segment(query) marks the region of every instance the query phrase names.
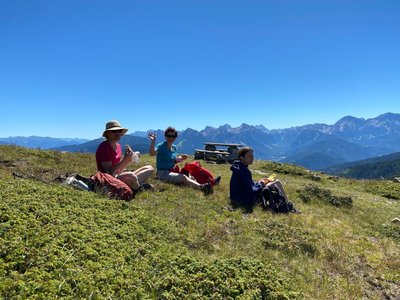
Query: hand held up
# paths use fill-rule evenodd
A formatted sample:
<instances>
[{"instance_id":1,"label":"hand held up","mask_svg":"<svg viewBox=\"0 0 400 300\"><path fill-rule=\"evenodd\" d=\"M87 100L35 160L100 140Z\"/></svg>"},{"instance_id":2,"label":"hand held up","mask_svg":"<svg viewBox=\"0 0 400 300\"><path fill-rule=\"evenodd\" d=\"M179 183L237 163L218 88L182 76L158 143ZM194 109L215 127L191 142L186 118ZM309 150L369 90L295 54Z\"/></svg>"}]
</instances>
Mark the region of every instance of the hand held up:
<instances>
[{"instance_id":1,"label":"hand held up","mask_svg":"<svg viewBox=\"0 0 400 300\"><path fill-rule=\"evenodd\" d=\"M148 138L153 142L154 141L155 143L156 139L156 134L150 131L148 134Z\"/></svg>"}]
</instances>

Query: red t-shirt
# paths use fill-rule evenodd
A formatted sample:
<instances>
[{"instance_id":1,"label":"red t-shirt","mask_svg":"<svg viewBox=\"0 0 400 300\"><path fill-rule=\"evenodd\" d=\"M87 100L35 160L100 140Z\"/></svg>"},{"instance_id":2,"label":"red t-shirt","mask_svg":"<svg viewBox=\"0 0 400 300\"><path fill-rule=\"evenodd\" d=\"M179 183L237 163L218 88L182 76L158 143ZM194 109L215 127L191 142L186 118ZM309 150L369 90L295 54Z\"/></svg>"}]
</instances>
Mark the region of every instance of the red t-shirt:
<instances>
[{"instance_id":1,"label":"red t-shirt","mask_svg":"<svg viewBox=\"0 0 400 300\"><path fill-rule=\"evenodd\" d=\"M103 162L111 161L113 166L119 163L121 159L122 155L121 145L118 143L115 151L112 147L107 141L103 141L98 147L96 151L96 159L97 167L98 171L103 172L107 172L105 171L102 165L102 161Z\"/></svg>"}]
</instances>

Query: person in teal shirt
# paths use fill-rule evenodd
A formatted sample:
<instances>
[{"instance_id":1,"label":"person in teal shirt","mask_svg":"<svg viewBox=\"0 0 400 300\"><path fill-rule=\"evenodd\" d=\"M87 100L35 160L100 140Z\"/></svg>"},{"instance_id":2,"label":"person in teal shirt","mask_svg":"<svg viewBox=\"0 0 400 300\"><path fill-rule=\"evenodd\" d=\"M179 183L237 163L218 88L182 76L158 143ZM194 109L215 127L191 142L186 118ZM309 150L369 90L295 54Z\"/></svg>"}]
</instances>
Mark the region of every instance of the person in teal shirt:
<instances>
[{"instance_id":1,"label":"person in teal shirt","mask_svg":"<svg viewBox=\"0 0 400 300\"><path fill-rule=\"evenodd\" d=\"M179 168L176 164L187 159L189 155L183 154L179 155L176 150L176 145L173 144L179 134L176 129L172 127L169 127L164 131L165 141L156 145L156 135L150 132L148 136L151 142L149 152L150 156L156 156L156 166L158 178L162 181L178 184L183 184L193 188L202 190L206 194L211 194L213 191L211 183L201 184L195 180L183 174L179 173Z\"/></svg>"}]
</instances>

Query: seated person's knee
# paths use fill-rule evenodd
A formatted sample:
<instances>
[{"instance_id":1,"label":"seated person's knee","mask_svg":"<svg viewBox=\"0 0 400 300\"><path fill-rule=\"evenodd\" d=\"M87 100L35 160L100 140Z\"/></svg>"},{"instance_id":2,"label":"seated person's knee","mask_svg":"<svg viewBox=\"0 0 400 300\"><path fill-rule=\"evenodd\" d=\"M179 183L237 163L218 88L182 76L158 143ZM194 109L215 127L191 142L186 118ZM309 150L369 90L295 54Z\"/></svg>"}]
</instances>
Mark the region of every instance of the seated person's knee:
<instances>
[{"instance_id":1,"label":"seated person's knee","mask_svg":"<svg viewBox=\"0 0 400 300\"><path fill-rule=\"evenodd\" d=\"M138 189L140 184L139 184L137 175L132 172L127 173L123 174L117 178L123 181L127 184L133 189Z\"/></svg>"}]
</instances>

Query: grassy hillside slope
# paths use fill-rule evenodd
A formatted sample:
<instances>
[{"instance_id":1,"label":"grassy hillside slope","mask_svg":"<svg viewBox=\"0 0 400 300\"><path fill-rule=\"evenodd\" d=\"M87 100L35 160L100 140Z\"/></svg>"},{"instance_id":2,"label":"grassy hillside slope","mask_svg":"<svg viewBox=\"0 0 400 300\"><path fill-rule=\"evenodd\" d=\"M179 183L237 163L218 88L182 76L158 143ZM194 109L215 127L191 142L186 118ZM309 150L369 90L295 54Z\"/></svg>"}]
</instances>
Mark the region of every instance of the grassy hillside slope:
<instances>
[{"instance_id":1,"label":"grassy hillside slope","mask_svg":"<svg viewBox=\"0 0 400 300\"><path fill-rule=\"evenodd\" d=\"M337 165L324 169L325 172L343 177L349 178L362 179L384 179L391 180L396 177L400 176L400 152L390 154L364 160L351 162L343 164Z\"/></svg>"},{"instance_id":2,"label":"grassy hillside slope","mask_svg":"<svg viewBox=\"0 0 400 300\"><path fill-rule=\"evenodd\" d=\"M288 194L302 214L278 215L258 208L251 214L243 214L240 210L232 211L228 197L230 172L229 165L203 164L209 169L222 176L222 181L212 196L205 196L199 191L162 183L155 178L150 178L157 191L140 193L132 202L110 200L101 195L77 190L51 182L56 176L71 172L89 175L95 172L94 154L65 153L27 149L10 146L0 146L0 296L5 299L37 298L42 299L68 298L103 299L297 299L397 299L400 295L400 226L389 221L395 217L400 217L400 191L396 183L340 179L323 175L315 176L304 169L291 165L257 161L251 166L255 180L273 172L283 181ZM154 158L143 155L141 164L148 163L154 164ZM25 179L12 177L13 172L24 175Z\"/></svg>"}]
</instances>

